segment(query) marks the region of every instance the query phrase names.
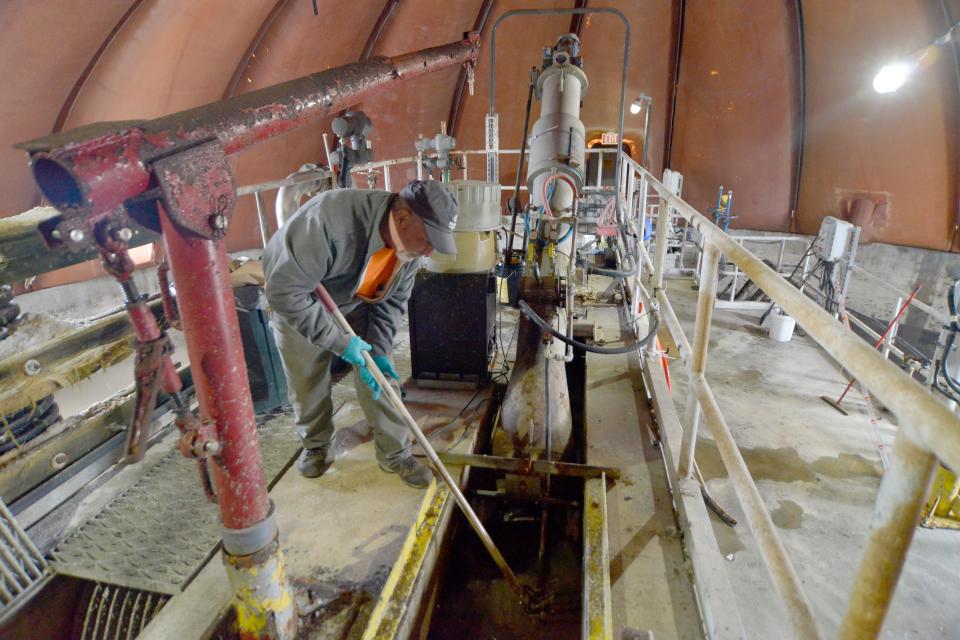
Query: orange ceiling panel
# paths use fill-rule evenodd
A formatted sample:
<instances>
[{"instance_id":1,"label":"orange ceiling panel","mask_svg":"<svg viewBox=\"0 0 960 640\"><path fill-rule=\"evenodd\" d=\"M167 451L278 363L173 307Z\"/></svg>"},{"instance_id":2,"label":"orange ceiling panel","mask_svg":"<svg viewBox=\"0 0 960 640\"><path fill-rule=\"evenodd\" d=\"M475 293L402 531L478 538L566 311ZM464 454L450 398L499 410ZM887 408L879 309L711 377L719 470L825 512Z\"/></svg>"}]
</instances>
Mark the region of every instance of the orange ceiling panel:
<instances>
[{"instance_id":1,"label":"orange ceiling panel","mask_svg":"<svg viewBox=\"0 0 960 640\"><path fill-rule=\"evenodd\" d=\"M840 12L831 0L805 0L804 5L807 78L806 140L799 206L799 231L815 233L824 215L842 216L852 198L863 197L886 205L871 235L885 242L944 250L950 249L957 203L957 121L958 113L956 69L949 49L943 50L931 67L916 73L897 93L879 95L872 90L872 78L883 65L922 46L947 30L939 2L920 0L875 0L869 3L853 3Z\"/></svg>"},{"instance_id":2,"label":"orange ceiling panel","mask_svg":"<svg viewBox=\"0 0 960 640\"><path fill-rule=\"evenodd\" d=\"M786 231L790 222L797 151L796 131L799 125L796 27L793 2L753 2L747 14L742 4L722 0L705 0L686 4L671 167L684 174L683 198L704 213L714 204L719 186L734 190L735 228Z\"/></svg>"},{"instance_id":3,"label":"orange ceiling panel","mask_svg":"<svg viewBox=\"0 0 960 640\"><path fill-rule=\"evenodd\" d=\"M11 147L16 143L49 134L58 115L74 84L114 26L130 7L134 0L98 0L96 12L77 5L67 5L56 0L4 0L0 5L0 75L3 79L3 88L0 92L0 216L14 215L38 204L38 193L31 178L26 153Z\"/></svg>"}]
</instances>

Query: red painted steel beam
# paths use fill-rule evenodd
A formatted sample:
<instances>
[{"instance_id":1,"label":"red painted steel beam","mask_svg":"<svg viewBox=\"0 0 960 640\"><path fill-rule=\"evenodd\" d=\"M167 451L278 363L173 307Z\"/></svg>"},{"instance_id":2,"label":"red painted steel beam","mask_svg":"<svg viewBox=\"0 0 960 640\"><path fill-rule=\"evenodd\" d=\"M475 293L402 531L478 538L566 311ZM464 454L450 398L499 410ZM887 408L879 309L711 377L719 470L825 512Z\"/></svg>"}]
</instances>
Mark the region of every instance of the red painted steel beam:
<instances>
[{"instance_id":1,"label":"red painted steel beam","mask_svg":"<svg viewBox=\"0 0 960 640\"><path fill-rule=\"evenodd\" d=\"M183 232L165 211L160 211L160 219L165 249L177 290L177 297L197 398L203 416L216 422L218 439L224 444L215 464L209 465L220 507L222 524L229 529L244 529L267 518L269 505L253 405L251 398L236 310L229 281L228 259L223 242Z\"/></svg>"},{"instance_id":2,"label":"red painted steel beam","mask_svg":"<svg viewBox=\"0 0 960 640\"><path fill-rule=\"evenodd\" d=\"M460 41L390 58L378 57L310 75L239 96L148 121L96 124L17 145L30 153L35 177L45 196L61 209L87 209L93 212L110 211L147 190L150 174L148 165L152 159L164 156L192 143L218 139L227 154L236 153L256 143L287 132L346 107L384 90L393 83L418 77L449 66L476 61L479 39L472 35Z\"/></svg>"}]
</instances>

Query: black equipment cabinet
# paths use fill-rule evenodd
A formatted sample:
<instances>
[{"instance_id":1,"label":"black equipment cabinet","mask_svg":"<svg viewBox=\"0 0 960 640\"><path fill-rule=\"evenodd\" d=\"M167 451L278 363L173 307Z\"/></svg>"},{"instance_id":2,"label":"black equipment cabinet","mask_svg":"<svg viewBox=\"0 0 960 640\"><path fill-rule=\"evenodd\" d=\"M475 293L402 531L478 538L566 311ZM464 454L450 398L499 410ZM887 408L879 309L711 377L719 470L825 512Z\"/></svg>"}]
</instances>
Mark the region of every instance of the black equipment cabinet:
<instances>
[{"instance_id":1,"label":"black equipment cabinet","mask_svg":"<svg viewBox=\"0 0 960 640\"><path fill-rule=\"evenodd\" d=\"M494 347L496 304L496 288L493 273L467 274L434 273L423 271L417 275L408 308L412 371L414 380L426 384L434 383L439 386L480 385L489 381L489 366Z\"/></svg>"}]
</instances>

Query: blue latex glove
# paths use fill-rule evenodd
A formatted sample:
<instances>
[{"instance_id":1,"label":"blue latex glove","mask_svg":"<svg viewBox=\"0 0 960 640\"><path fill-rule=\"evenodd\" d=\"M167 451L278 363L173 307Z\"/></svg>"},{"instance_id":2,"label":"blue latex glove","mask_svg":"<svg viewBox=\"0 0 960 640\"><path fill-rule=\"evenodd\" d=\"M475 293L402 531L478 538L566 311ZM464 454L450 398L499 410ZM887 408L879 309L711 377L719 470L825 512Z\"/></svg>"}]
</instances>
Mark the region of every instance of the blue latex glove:
<instances>
[{"instance_id":1,"label":"blue latex glove","mask_svg":"<svg viewBox=\"0 0 960 640\"><path fill-rule=\"evenodd\" d=\"M372 350L371 345L357 336L352 336L350 341L345 351L339 356L344 360L357 367L358 373L361 379L372 392L374 400L379 400L381 393L381 389L371 373L367 368L363 356L363 352Z\"/></svg>"},{"instance_id":2,"label":"blue latex glove","mask_svg":"<svg viewBox=\"0 0 960 640\"><path fill-rule=\"evenodd\" d=\"M374 355L373 359L376 365L384 375L399 381L399 376L392 363L389 357L382 355Z\"/></svg>"},{"instance_id":3,"label":"blue latex glove","mask_svg":"<svg viewBox=\"0 0 960 640\"><path fill-rule=\"evenodd\" d=\"M371 345L357 336L352 336L348 345L340 357L351 364L356 366L365 367L363 355L363 351L371 351Z\"/></svg>"}]
</instances>

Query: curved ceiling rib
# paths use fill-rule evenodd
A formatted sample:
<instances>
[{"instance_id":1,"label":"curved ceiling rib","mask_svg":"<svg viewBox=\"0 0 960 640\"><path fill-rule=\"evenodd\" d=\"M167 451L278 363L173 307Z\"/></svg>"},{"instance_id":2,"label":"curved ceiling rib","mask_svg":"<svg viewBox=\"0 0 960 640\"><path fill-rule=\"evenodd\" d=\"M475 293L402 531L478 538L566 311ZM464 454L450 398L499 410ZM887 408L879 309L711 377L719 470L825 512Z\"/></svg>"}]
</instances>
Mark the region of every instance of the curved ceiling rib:
<instances>
[{"instance_id":1,"label":"curved ceiling rib","mask_svg":"<svg viewBox=\"0 0 960 640\"><path fill-rule=\"evenodd\" d=\"M278 0L259 28L233 73L223 95L223 99L227 99L232 97L236 94L239 84L245 75L251 59L254 57L257 50L276 19L282 12L289 0Z\"/></svg>"},{"instance_id":2,"label":"curved ceiling rib","mask_svg":"<svg viewBox=\"0 0 960 640\"><path fill-rule=\"evenodd\" d=\"M399 4L400 0L386 0L386 4L373 27L368 37L362 53L359 60L365 60L370 58L377 43L380 39L385 29L388 22Z\"/></svg>"},{"instance_id":3,"label":"curved ceiling rib","mask_svg":"<svg viewBox=\"0 0 960 640\"><path fill-rule=\"evenodd\" d=\"M92 57L73 85L59 112L52 128L53 134L61 131L78 97L91 73L117 36L142 4L144 0L134 0L130 7L121 17Z\"/></svg>"},{"instance_id":4,"label":"curved ceiling rib","mask_svg":"<svg viewBox=\"0 0 960 640\"><path fill-rule=\"evenodd\" d=\"M460 115L464 89L467 81L467 70L464 66L460 71L456 83L454 93L448 117L448 131L450 135L455 137ZM482 34L493 6L495 0L484 0L478 13L472 31L480 33L482 43Z\"/></svg>"}]
</instances>

